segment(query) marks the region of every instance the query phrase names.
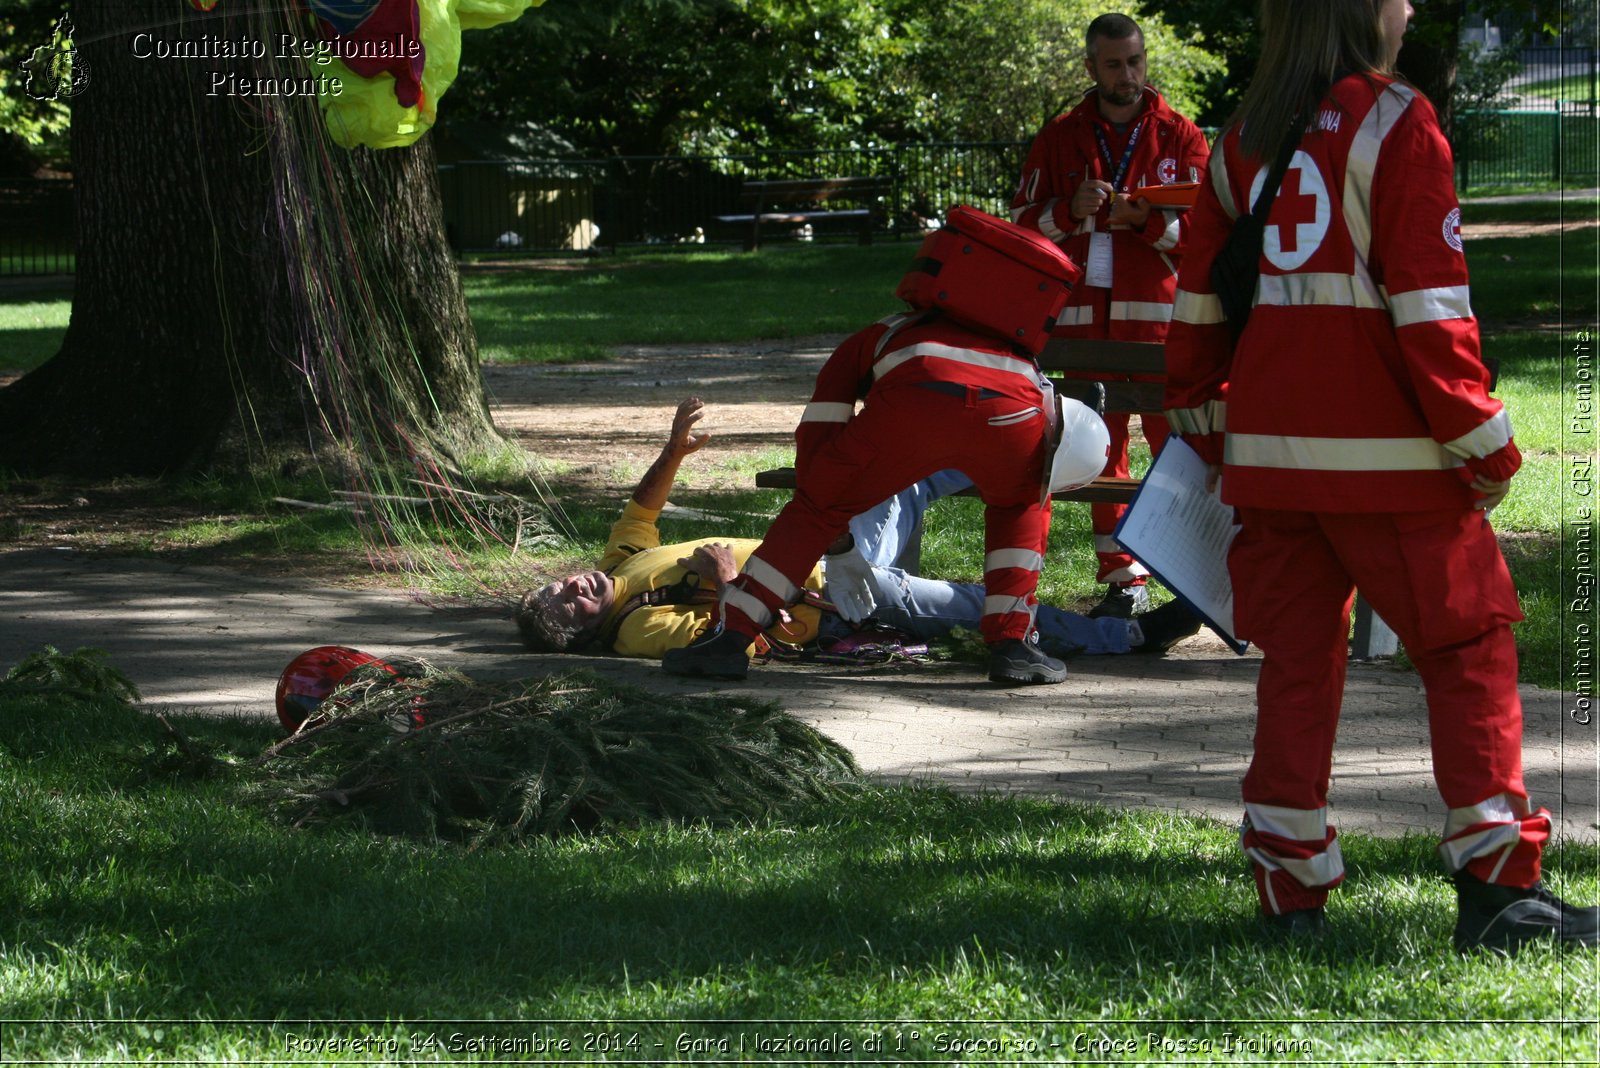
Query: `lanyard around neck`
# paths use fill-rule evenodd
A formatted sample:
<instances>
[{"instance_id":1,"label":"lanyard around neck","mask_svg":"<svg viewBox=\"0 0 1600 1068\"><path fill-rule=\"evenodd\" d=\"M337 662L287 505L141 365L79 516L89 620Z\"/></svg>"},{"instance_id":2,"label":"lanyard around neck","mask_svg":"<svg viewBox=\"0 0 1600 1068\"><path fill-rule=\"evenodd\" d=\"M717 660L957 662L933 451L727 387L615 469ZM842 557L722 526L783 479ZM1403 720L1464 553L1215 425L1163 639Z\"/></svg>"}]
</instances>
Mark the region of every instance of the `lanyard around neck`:
<instances>
[{"instance_id":1,"label":"lanyard around neck","mask_svg":"<svg viewBox=\"0 0 1600 1068\"><path fill-rule=\"evenodd\" d=\"M1114 175L1109 181L1116 193L1123 192L1123 184L1144 125L1142 118L1137 121L1129 138L1120 163L1116 166ZM1095 123L1093 128L1102 158L1108 170L1112 168L1112 153L1102 125Z\"/></svg>"}]
</instances>

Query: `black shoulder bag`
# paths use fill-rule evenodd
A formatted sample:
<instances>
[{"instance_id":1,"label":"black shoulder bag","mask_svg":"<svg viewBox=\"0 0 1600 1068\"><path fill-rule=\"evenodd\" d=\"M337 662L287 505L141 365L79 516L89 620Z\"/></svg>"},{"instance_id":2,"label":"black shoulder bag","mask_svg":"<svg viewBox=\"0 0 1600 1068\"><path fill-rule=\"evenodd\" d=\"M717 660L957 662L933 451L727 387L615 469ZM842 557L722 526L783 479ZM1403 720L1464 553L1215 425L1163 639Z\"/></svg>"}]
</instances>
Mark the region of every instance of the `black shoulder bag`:
<instances>
[{"instance_id":1,"label":"black shoulder bag","mask_svg":"<svg viewBox=\"0 0 1600 1068\"><path fill-rule=\"evenodd\" d=\"M1236 218L1227 240L1213 261L1210 272L1210 280L1236 341L1242 335L1253 307L1259 274L1259 262L1262 254L1265 223L1292 158L1299 144L1305 121L1297 116L1291 136L1286 137L1251 211Z\"/></svg>"}]
</instances>

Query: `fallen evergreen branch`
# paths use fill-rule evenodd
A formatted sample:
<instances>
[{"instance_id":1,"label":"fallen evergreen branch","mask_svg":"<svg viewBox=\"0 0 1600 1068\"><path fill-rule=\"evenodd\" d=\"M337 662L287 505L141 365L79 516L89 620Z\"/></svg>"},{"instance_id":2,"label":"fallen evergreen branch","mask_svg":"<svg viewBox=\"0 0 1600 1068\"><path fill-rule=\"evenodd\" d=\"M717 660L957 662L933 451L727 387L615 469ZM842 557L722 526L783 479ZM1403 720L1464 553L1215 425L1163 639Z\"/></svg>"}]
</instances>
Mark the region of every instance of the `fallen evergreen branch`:
<instances>
[{"instance_id":1,"label":"fallen evergreen branch","mask_svg":"<svg viewBox=\"0 0 1600 1068\"><path fill-rule=\"evenodd\" d=\"M19 696L55 693L90 700L108 699L136 705L141 699L136 686L123 672L105 662L106 653L98 649L83 647L68 653L61 653L55 646L45 645L41 650L23 659L0 679L0 691Z\"/></svg>"},{"instance_id":2,"label":"fallen evergreen branch","mask_svg":"<svg viewBox=\"0 0 1600 1068\"><path fill-rule=\"evenodd\" d=\"M770 702L742 698L662 695L608 681L585 671L493 684L427 667L417 678L368 676L337 692L295 735L271 747L258 759L256 797L285 822L301 827L347 822L378 831L488 844L658 820L717 823L758 818L794 804L833 797L857 771L849 752Z\"/></svg>"}]
</instances>

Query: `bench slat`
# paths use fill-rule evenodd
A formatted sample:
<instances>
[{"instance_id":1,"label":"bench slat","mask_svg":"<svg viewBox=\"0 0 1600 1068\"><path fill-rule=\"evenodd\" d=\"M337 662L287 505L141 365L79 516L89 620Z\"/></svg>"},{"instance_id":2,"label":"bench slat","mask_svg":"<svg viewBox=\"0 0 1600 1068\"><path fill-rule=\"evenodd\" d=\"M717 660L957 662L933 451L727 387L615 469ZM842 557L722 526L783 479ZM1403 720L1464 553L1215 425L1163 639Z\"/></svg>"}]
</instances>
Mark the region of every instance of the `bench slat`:
<instances>
[{"instance_id":1,"label":"bench slat","mask_svg":"<svg viewBox=\"0 0 1600 1068\"><path fill-rule=\"evenodd\" d=\"M741 198L748 201L778 202L791 201L824 200L836 197L862 197L888 193L891 184L889 179L874 177L848 177L844 178L809 179L751 180L744 182L741 189Z\"/></svg>"},{"instance_id":2,"label":"bench slat","mask_svg":"<svg viewBox=\"0 0 1600 1068\"><path fill-rule=\"evenodd\" d=\"M743 225L748 227L745 249L752 252L760 247L762 224L791 225L836 221L856 224L861 244L871 244L876 205L834 210L816 206L837 198L869 202L892 192L892 179L881 177L838 177L803 179L746 180L741 187L740 202L753 210L749 212L715 215L712 221L725 225Z\"/></svg>"},{"instance_id":3,"label":"bench slat","mask_svg":"<svg viewBox=\"0 0 1600 1068\"><path fill-rule=\"evenodd\" d=\"M1164 344L1159 343L1080 339L1056 339L1047 343L1038 360L1040 368L1048 372L1075 372L1116 377L1126 375L1146 375L1165 376L1166 369Z\"/></svg>"},{"instance_id":4,"label":"bench slat","mask_svg":"<svg viewBox=\"0 0 1600 1068\"><path fill-rule=\"evenodd\" d=\"M758 216L753 214L725 215L714 216L716 221L724 223L748 223L758 221L762 223L802 223L815 220L836 219L862 219L870 217L872 213L869 209L839 209L829 210L786 212L763 212Z\"/></svg>"}]
</instances>

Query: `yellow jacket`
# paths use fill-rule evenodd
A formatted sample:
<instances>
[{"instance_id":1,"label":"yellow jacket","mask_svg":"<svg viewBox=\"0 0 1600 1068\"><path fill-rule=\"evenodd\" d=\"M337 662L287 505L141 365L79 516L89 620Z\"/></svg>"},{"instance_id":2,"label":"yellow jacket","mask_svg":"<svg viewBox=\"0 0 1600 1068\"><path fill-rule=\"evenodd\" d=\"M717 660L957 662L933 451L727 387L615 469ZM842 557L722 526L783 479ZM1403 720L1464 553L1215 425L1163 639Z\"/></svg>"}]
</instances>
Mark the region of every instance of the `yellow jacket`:
<instances>
[{"instance_id":1,"label":"yellow jacket","mask_svg":"<svg viewBox=\"0 0 1600 1068\"><path fill-rule=\"evenodd\" d=\"M656 523L660 513L628 500L618 521L613 525L605 551L597 566L613 578L615 599L598 633L603 637L616 631L611 650L621 656L660 658L667 650L686 646L709 625L716 605L712 601L683 604L644 605L628 610L629 602L640 594L677 584L689 573L677 561L692 555L697 547L717 543L729 545L740 568L760 542L752 539L709 538L662 546ZM821 614L817 608L802 604L789 609L790 618L770 628L767 635L790 644L802 644L816 638ZM822 590L821 566L815 566L803 585L807 590Z\"/></svg>"}]
</instances>

